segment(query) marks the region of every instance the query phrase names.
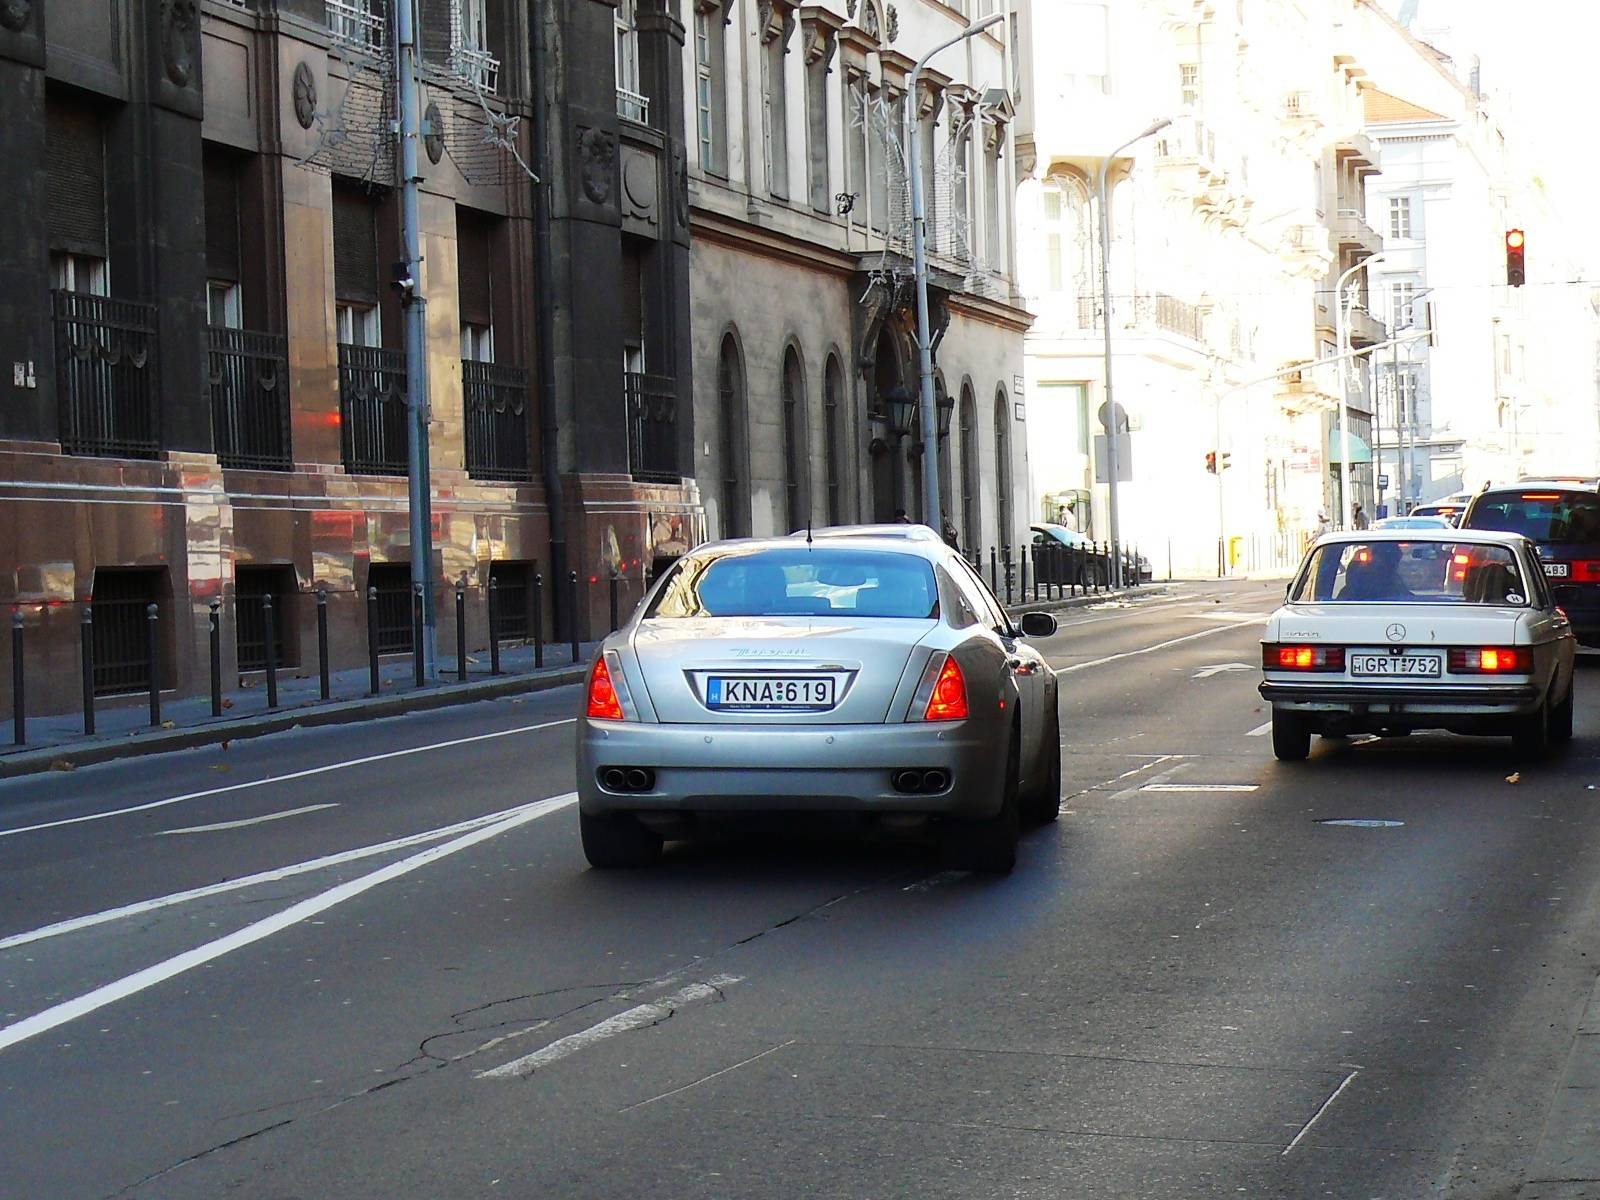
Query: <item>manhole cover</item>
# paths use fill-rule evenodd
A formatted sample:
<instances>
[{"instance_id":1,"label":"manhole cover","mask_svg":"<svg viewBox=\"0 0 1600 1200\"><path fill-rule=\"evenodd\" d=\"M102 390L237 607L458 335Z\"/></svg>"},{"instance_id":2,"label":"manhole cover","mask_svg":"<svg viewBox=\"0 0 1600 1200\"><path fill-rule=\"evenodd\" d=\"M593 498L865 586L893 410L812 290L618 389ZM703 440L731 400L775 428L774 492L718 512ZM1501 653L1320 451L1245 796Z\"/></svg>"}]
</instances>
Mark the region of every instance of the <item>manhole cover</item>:
<instances>
[{"instance_id":1,"label":"manhole cover","mask_svg":"<svg viewBox=\"0 0 1600 1200\"><path fill-rule=\"evenodd\" d=\"M1396 820L1355 818L1339 818L1337 819L1319 819L1316 823L1326 825L1367 828L1403 827L1404 822Z\"/></svg>"}]
</instances>

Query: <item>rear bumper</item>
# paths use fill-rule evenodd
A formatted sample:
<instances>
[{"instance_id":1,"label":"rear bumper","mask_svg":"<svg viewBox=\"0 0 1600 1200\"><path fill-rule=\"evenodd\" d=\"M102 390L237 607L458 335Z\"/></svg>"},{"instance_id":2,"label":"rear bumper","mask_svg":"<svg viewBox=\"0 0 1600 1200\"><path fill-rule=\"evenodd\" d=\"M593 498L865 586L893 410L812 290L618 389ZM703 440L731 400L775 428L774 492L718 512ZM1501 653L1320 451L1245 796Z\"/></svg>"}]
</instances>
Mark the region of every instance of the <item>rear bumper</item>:
<instances>
[{"instance_id":1,"label":"rear bumper","mask_svg":"<svg viewBox=\"0 0 1600 1200\"><path fill-rule=\"evenodd\" d=\"M580 809L586 813L791 813L918 814L978 818L994 815L1003 797L1008 728L994 722L812 726L666 725L582 720L578 736L577 781ZM908 794L894 790L890 775L905 768L945 770L952 781L942 793ZM609 766L644 767L654 771L654 785L648 792L610 792L599 783L599 772Z\"/></svg>"},{"instance_id":2,"label":"rear bumper","mask_svg":"<svg viewBox=\"0 0 1600 1200\"><path fill-rule=\"evenodd\" d=\"M1378 724L1412 724L1430 718L1509 718L1527 715L1537 710L1542 694L1534 683L1423 687L1385 686L1380 688L1344 682L1283 682L1268 680L1259 685L1259 693L1276 708L1292 712L1346 717Z\"/></svg>"}]
</instances>

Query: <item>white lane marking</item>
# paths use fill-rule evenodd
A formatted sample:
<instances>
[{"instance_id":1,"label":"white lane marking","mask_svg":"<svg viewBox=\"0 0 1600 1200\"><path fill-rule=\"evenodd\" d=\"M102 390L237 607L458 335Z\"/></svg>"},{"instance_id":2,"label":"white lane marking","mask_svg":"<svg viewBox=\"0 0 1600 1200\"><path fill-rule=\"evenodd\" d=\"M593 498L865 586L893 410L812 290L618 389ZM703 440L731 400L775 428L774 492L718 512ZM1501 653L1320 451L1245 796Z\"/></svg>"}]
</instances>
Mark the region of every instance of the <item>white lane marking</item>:
<instances>
[{"instance_id":1,"label":"white lane marking","mask_svg":"<svg viewBox=\"0 0 1600 1200\"><path fill-rule=\"evenodd\" d=\"M1158 773L1152 778L1157 782L1169 779L1185 770L1189 764L1182 760L1184 756L1172 755L1148 765L1152 767L1167 759L1177 759L1176 765ZM1139 793L1144 785L1134 783L1110 795L1109 800L1113 802L1128 800ZM1140 772L1136 770L1117 776L1113 783Z\"/></svg>"},{"instance_id":2,"label":"white lane marking","mask_svg":"<svg viewBox=\"0 0 1600 1200\"><path fill-rule=\"evenodd\" d=\"M68 919L32 930L0 938L0 951L195 900L270 883L464 833L519 815L536 805L552 803L552 799L543 799L438 828L293 864ZM574 803L575 792L554 799Z\"/></svg>"},{"instance_id":3,"label":"white lane marking","mask_svg":"<svg viewBox=\"0 0 1600 1200\"><path fill-rule=\"evenodd\" d=\"M1237 671L1248 671L1253 669L1249 664L1236 662L1230 662L1219 664L1214 664L1203 667L1192 675L1192 679L1206 679L1222 673Z\"/></svg>"},{"instance_id":4,"label":"white lane marking","mask_svg":"<svg viewBox=\"0 0 1600 1200\"><path fill-rule=\"evenodd\" d=\"M1265 735L1270 732L1272 726L1272 722L1270 719L1249 731L1246 736L1256 737Z\"/></svg>"},{"instance_id":5,"label":"white lane marking","mask_svg":"<svg viewBox=\"0 0 1600 1200\"><path fill-rule=\"evenodd\" d=\"M1201 638L1253 625L1263 624L1269 619L1265 614L1256 619L1216 627L1141 648L1055 669L1054 673L1058 676L1157 651Z\"/></svg>"},{"instance_id":6,"label":"white lane marking","mask_svg":"<svg viewBox=\"0 0 1600 1200\"><path fill-rule=\"evenodd\" d=\"M313 812L339 807L338 803L321 803L240 820L158 831L154 836L168 836L237 829L261 824Z\"/></svg>"},{"instance_id":7,"label":"white lane marking","mask_svg":"<svg viewBox=\"0 0 1600 1200\"><path fill-rule=\"evenodd\" d=\"M1311 1118L1300 1130L1284 1150L1280 1152L1280 1156L1285 1156L1292 1151L1307 1134L1316 1122L1332 1105L1343 1092L1355 1079L1359 1073L1359 1068L1352 1071L1325 1101Z\"/></svg>"},{"instance_id":8,"label":"white lane marking","mask_svg":"<svg viewBox=\"0 0 1600 1200\"><path fill-rule=\"evenodd\" d=\"M635 1110L680 1094L752 1063L795 1044L798 1039L790 1039L784 1042L682 1086L618 1110L619 1114Z\"/></svg>"},{"instance_id":9,"label":"white lane marking","mask_svg":"<svg viewBox=\"0 0 1600 1200\"><path fill-rule=\"evenodd\" d=\"M581 1031L559 1039L540 1049L496 1067L475 1073L478 1079L497 1079L523 1077L610 1037L658 1023L672 1016L678 1007L716 997L723 988L742 981L743 977L720 975L704 982L692 984L662 999L635 1006Z\"/></svg>"},{"instance_id":10,"label":"white lane marking","mask_svg":"<svg viewBox=\"0 0 1600 1200\"><path fill-rule=\"evenodd\" d=\"M550 728L575 722L575 718L566 718L372 755L251 781L236 783L179 795L130 807L9 829L0 829L0 838L152 810L183 802L276 783L295 780L356 766Z\"/></svg>"},{"instance_id":11,"label":"white lane marking","mask_svg":"<svg viewBox=\"0 0 1600 1200\"><path fill-rule=\"evenodd\" d=\"M1187 784L1165 783L1153 783L1142 786L1141 791L1152 792L1224 793L1246 793L1258 790L1259 785L1249 784L1237 784L1199 783Z\"/></svg>"},{"instance_id":12,"label":"white lane marking","mask_svg":"<svg viewBox=\"0 0 1600 1200\"><path fill-rule=\"evenodd\" d=\"M428 849L302 901L242 929L42 1011L9 1026L0 1027L0 1051L173 978L241 948L248 946L404 875L507 832L576 801L575 793L528 805L523 812Z\"/></svg>"}]
</instances>

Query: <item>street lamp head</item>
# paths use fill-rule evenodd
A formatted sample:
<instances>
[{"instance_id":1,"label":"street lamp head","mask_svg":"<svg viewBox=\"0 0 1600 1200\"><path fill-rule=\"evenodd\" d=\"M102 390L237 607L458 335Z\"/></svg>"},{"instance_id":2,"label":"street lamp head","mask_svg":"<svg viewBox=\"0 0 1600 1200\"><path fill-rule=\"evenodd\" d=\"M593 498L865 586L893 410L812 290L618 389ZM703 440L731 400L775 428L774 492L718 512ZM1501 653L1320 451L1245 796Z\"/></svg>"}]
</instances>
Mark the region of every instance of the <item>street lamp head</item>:
<instances>
[{"instance_id":1,"label":"street lamp head","mask_svg":"<svg viewBox=\"0 0 1600 1200\"><path fill-rule=\"evenodd\" d=\"M1136 140L1144 138L1152 135L1167 127L1173 123L1172 118L1163 118L1155 121L1139 134Z\"/></svg>"},{"instance_id":2,"label":"street lamp head","mask_svg":"<svg viewBox=\"0 0 1600 1200\"><path fill-rule=\"evenodd\" d=\"M964 38L972 36L1004 20L1005 13L995 13L979 21L972 23L963 30L960 37Z\"/></svg>"},{"instance_id":3,"label":"street lamp head","mask_svg":"<svg viewBox=\"0 0 1600 1200\"><path fill-rule=\"evenodd\" d=\"M890 427L897 436L903 436L910 432L916 419L917 396L907 388L899 386L888 391L883 397L887 405Z\"/></svg>"}]
</instances>

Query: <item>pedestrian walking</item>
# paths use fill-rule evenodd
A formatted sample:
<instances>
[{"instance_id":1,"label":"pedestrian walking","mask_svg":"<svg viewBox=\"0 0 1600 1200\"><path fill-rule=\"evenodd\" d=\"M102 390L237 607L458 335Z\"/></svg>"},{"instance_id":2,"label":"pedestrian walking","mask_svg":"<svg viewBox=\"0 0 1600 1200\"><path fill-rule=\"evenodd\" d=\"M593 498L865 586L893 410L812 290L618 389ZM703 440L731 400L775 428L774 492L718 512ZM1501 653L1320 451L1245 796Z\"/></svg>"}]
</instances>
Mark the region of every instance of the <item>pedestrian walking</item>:
<instances>
[{"instance_id":1,"label":"pedestrian walking","mask_svg":"<svg viewBox=\"0 0 1600 1200\"><path fill-rule=\"evenodd\" d=\"M947 513L942 518L941 534L947 545L954 549L959 549L959 533Z\"/></svg>"},{"instance_id":2,"label":"pedestrian walking","mask_svg":"<svg viewBox=\"0 0 1600 1200\"><path fill-rule=\"evenodd\" d=\"M1331 531L1331 524L1325 510L1318 509L1317 518L1317 522L1314 534L1314 538L1319 538L1325 535Z\"/></svg>"},{"instance_id":3,"label":"pedestrian walking","mask_svg":"<svg viewBox=\"0 0 1600 1200\"><path fill-rule=\"evenodd\" d=\"M1368 518L1361 504L1358 502L1354 504L1352 518L1353 527L1358 530L1364 530L1368 528L1370 523Z\"/></svg>"}]
</instances>

